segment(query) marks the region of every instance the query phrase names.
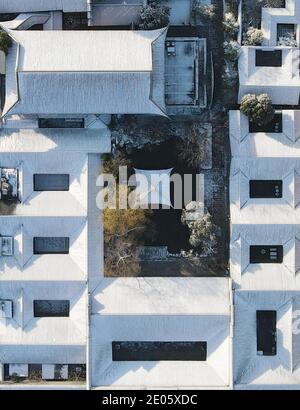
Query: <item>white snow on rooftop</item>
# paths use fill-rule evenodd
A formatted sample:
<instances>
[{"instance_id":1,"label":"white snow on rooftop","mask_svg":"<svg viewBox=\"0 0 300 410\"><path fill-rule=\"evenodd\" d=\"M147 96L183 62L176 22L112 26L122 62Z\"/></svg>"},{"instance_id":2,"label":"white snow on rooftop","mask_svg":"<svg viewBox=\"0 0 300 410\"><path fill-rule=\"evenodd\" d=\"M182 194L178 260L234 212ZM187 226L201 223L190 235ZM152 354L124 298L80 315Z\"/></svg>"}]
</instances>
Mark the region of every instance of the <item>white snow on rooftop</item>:
<instances>
[{"instance_id":1,"label":"white snow on rooftop","mask_svg":"<svg viewBox=\"0 0 300 410\"><path fill-rule=\"evenodd\" d=\"M223 278L123 278L118 279L104 279L93 294L91 326L92 383L94 387L154 387L195 387L228 388L230 384L230 280ZM113 362L111 358L111 343L116 340L123 341L207 341L207 361L201 362L189 362L179 361L163 362Z\"/></svg>"},{"instance_id":2,"label":"white snow on rooftop","mask_svg":"<svg viewBox=\"0 0 300 410\"><path fill-rule=\"evenodd\" d=\"M14 245L14 249L13 256L0 257L0 281L12 280L39 281L59 281L74 280L85 281L87 278L88 259L87 248L87 221L86 217L32 217L0 216L1 235L13 237ZM70 245L69 254L34 254L33 243L33 237L69 237Z\"/></svg>"},{"instance_id":3,"label":"white snow on rooftop","mask_svg":"<svg viewBox=\"0 0 300 410\"><path fill-rule=\"evenodd\" d=\"M250 133L249 128L249 119L239 111L230 111L230 137L231 149L233 157L300 157L300 110L284 110L282 113L282 120L283 128L282 133L263 133L265 132Z\"/></svg>"},{"instance_id":4,"label":"white snow on rooftop","mask_svg":"<svg viewBox=\"0 0 300 410\"><path fill-rule=\"evenodd\" d=\"M257 388L261 387L266 388L277 386L278 389L285 388L294 388L300 385L300 370L299 363L300 340L298 332L295 333L295 328L298 317L300 296L299 292L250 292L242 291L235 293L235 316L234 339L235 362L234 367L234 382L237 388ZM261 356L257 354L256 325L256 310L275 310L277 313L276 331L277 335L277 354L274 356Z\"/></svg>"},{"instance_id":5,"label":"white snow on rooftop","mask_svg":"<svg viewBox=\"0 0 300 410\"><path fill-rule=\"evenodd\" d=\"M24 1L16 0L1 0L1 13L15 13L41 11L56 11L73 12L83 12L87 10L87 1L85 0L29 0Z\"/></svg>"},{"instance_id":6,"label":"white snow on rooftop","mask_svg":"<svg viewBox=\"0 0 300 410\"><path fill-rule=\"evenodd\" d=\"M164 44L166 33L165 29L149 31L25 31L7 30L15 41L8 56L6 69L9 74L6 80L6 101L3 114L88 114L137 113L164 115L165 106L164 101Z\"/></svg>"},{"instance_id":7,"label":"white snow on rooftop","mask_svg":"<svg viewBox=\"0 0 300 410\"><path fill-rule=\"evenodd\" d=\"M84 282L63 281L59 282L55 281L45 282L37 280L33 282L13 281L1 282L0 299L13 301L13 319L0 319L0 362L5 363L85 363L86 327L86 317L87 295L86 287ZM70 300L70 317L34 317L33 300Z\"/></svg>"},{"instance_id":8,"label":"white snow on rooftop","mask_svg":"<svg viewBox=\"0 0 300 410\"><path fill-rule=\"evenodd\" d=\"M66 152L104 153L110 152L111 146L110 133L108 129L21 129L7 129L0 129L0 152L30 153L53 152L58 153L59 151Z\"/></svg>"},{"instance_id":9,"label":"white snow on rooftop","mask_svg":"<svg viewBox=\"0 0 300 410\"><path fill-rule=\"evenodd\" d=\"M299 225L283 225L277 224L275 219L274 224L264 225L254 225L244 224L232 226L230 250L230 260L231 274L237 289L254 290L296 290L300 289L300 279L299 275L300 265L300 230ZM283 259L282 263L250 263L250 246L283 246Z\"/></svg>"},{"instance_id":10,"label":"white snow on rooftop","mask_svg":"<svg viewBox=\"0 0 300 410\"><path fill-rule=\"evenodd\" d=\"M274 224L274 218L278 224L300 224L300 210L299 206L300 200L300 162L292 158L233 158L231 165L230 191L231 209L231 224ZM282 198L250 198L250 181L273 180L282 181Z\"/></svg>"}]
</instances>

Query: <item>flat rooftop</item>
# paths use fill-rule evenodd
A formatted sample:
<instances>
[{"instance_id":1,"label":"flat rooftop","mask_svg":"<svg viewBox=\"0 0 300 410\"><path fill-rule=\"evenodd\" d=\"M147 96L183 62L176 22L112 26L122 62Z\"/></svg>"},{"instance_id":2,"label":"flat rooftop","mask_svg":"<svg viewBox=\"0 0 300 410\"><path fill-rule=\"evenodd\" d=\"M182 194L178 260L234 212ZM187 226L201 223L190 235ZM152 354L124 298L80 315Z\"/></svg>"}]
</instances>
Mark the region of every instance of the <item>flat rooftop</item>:
<instances>
[{"instance_id":1,"label":"flat rooftop","mask_svg":"<svg viewBox=\"0 0 300 410\"><path fill-rule=\"evenodd\" d=\"M166 106L206 106L206 86L203 80L206 70L206 40L194 38L174 38L167 38L165 51L166 59L165 89L166 101Z\"/></svg>"}]
</instances>

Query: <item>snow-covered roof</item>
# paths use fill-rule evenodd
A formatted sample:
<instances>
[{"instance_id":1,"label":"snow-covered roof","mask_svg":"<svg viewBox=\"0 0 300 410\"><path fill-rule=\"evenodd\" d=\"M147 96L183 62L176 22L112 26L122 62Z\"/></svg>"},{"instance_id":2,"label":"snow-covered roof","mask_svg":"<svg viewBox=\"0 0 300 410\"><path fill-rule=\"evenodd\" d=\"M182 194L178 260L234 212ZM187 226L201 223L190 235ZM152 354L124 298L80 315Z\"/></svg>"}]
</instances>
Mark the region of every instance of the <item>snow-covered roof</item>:
<instances>
[{"instance_id":1,"label":"snow-covered roof","mask_svg":"<svg viewBox=\"0 0 300 410\"><path fill-rule=\"evenodd\" d=\"M273 224L266 225L262 224L257 225L244 223L240 225L234 224L231 229L230 258L230 262L231 274L235 284L235 289L250 290L287 290L300 289L300 279L299 275L300 265L300 225L285 225L277 224L276 216L275 214ZM283 246L283 258L282 263L250 263L250 246L269 246Z\"/></svg>"},{"instance_id":2,"label":"snow-covered roof","mask_svg":"<svg viewBox=\"0 0 300 410\"><path fill-rule=\"evenodd\" d=\"M250 224L274 224L274 220L278 224L300 224L300 164L299 160L291 158L233 158L231 165L230 188L231 218L231 224L237 224L241 223ZM278 198L250 198L250 181L254 180L269 180L282 181L282 197Z\"/></svg>"},{"instance_id":3,"label":"snow-covered roof","mask_svg":"<svg viewBox=\"0 0 300 410\"><path fill-rule=\"evenodd\" d=\"M52 11L77 12L83 12L87 10L87 0L31 0L22 1L18 0L1 0L1 13L14 13L42 11Z\"/></svg>"},{"instance_id":4,"label":"snow-covered roof","mask_svg":"<svg viewBox=\"0 0 300 410\"><path fill-rule=\"evenodd\" d=\"M168 387L176 388L193 387L226 388L230 386L231 361L230 350L230 280L225 278L120 278L116 279L103 279L93 294L91 324L92 387L110 387L114 388L127 387L143 388ZM207 341L207 361L117 362L112 360L112 341Z\"/></svg>"},{"instance_id":5,"label":"snow-covered roof","mask_svg":"<svg viewBox=\"0 0 300 410\"><path fill-rule=\"evenodd\" d=\"M239 81L240 85L239 94L239 101L245 94L257 94L266 93L271 97L273 104L282 105L298 105L300 92L300 76L298 66L296 63L299 59L299 52L297 48L293 47L263 47L264 51L282 50L282 65L279 67L256 66L256 51L262 49L262 47L250 46L243 46L240 51L239 58Z\"/></svg>"},{"instance_id":6,"label":"snow-covered roof","mask_svg":"<svg viewBox=\"0 0 300 410\"><path fill-rule=\"evenodd\" d=\"M74 216L87 215L88 199L88 155L84 153L71 152L67 154L63 152L52 152L48 153L0 153L0 166L7 166L18 170L18 183L19 201L14 210L14 215L53 216ZM37 174L64 174L68 175L69 183L69 189L66 191L35 191L34 182L34 176Z\"/></svg>"},{"instance_id":7,"label":"snow-covered roof","mask_svg":"<svg viewBox=\"0 0 300 410\"><path fill-rule=\"evenodd\" d=\"M48 129L16 129L2 128L0 131L0 152L4 153L37 153L53 153L58 154L58 152L64 153L69 152L94 153L97 154L111 152L111 146L110 133L108 129L54 129L56 128Z\"/></svg>"},{"instance_id":8,"label":"snow-covered roof","mask_svg":"<svg viewBox=\"0 0 300 410\"><path fill-rule=\"evenodd\" d=\"M13 256L0 256L0 281L14 280L33 281L59 281L76 280L83 281L87 280L88 268L87 239L88 235L87 220L86 216L78 217L37 217L0 216L1 235L13 237L14 249ZM69 237L69 254L34 254L33 245L33 241L34 237Z\"/></svg>"},{"instance_id":9,"label":"snow-covered roof","mask_svg":"<svg viewBox=\"0 0 300 410\"><path fill-rule=\"evenodd\" d=\"M266 389L270 387L279 389L300 388L300 337L298 328L300 301L300 292L249 292L241 291L235 293L235 315L234 338L234 350L235 354L234 367L234 382L236 388L262 388ZM276 342L277 346L277 354L274 356L262 356L257 354L256 315L256 310L275 310L277 313L277 324L276 328L277 338Z\"/></svg>"},{"instance_id":10,"label":"snow-covered roof","mask_svg":"<svg viewBox=\"0 0 300 410\"><path fill-rule=\"evenodd\" d=\"M300 5L298 0L285 0L285 8L274 8L266 7L262 9L262 13L261 28L263 32L264 36L264 45L273 46L277 45L277 24L293 24L298 25L297 32L297 39L299 42L299 32L300 10Z\"/></svg>"},{"instance_id":11,"label":"snow-covered roof","mask_svg":"<svg viewBox=\"0 0 300 410\"><path fill-rule=\"evenodd\" d=\"M164 46L166 29L149 31L27 31L7 30L15 42L7 57L6 98L3 114L114 114L151 114L164 115L165 108L164 99Z\"/></svg>"},{"instance_id":12,"label":"snow-covered roof","mask_svg":"<svg viewBox=\"0 0 300 410\"><path fill-rule=\"evenodd\" d=\"M231 152L234 157L300 157L300 110L286 110L282 111L282 133L262 133L264 132L252 133L249 132L249 121L247 117L239 111L235 110L236 111L230 111L230 134Z\"/></svg>"},{"instance_id":13,"label":"snow-covered roof","mask_svg":"<svg viewBox=\"0 0 300 410\"><path fill-rule=\"evenodd\" d=\"M84 282L68 281L45 281L37 279L33 282L15 281L1 281L0 300L11 300L13 304L13 318L0 319L0 362L5 363L85 363L87 290ZM34 317L33 300L70 300L70 317Z\"/></svg>"}]
</instances>

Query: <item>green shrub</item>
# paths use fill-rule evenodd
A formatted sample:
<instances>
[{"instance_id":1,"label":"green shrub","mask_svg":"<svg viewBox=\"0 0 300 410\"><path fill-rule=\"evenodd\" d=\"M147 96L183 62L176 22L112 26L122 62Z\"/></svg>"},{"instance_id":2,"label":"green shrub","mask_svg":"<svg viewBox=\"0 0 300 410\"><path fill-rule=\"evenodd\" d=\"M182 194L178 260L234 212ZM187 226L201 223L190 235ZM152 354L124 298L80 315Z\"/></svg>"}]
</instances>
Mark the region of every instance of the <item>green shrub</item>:
<instances>
[{"instance_id":1,"label":"green shrub","mask_svg":"<svg viewBox=\"0 0 300 410\"><path fill-rule=\"evenodd\" d=\"M230 35L235 35L238 33L239 29L239 24L233 13L229 12L230 13L226 13L224 17L223 26L225 33L229 34Z\"/></svg>"},{"instance_id":2,"label":"green shrub","mask_svg":"<svg viewBox=\"0 0 300 410\"><path fill-rule=\"evenodd\" d=\"M12 43L11 39L7 33L0 28L0 50L7 54L9 49L10 48Z\"/></svg>"},{"instance_id":3,"label":"green shrub","mask_svg":"<svg viewBox=\"0 0 300 410\"><path fill-rule=\"evenodd\" d=\"M244 45L253 46L258 46L262 45L264 37L262 30L253 27L249 27L249 28L245 35L244 36Z\"/></svg>"},{"instance_id":4,"label":"green shrub","mask_svg":"<svg viewBox=\"0 0 300 410\"><path fill-rule=\"evenodd\" d=\"M266 94L257 95L251 94L247 94L242 99L240 108L241 112L247 116L251 122L257 123L259 125L263 125L269 123L274 117L275 112L273 107L271 98Z\"/></svg>"},{"instance_id":5,"label":"green shrub","mask_svg":"<svg viewBox=\"0 0 300 410\"><path fill-rule=\"evenodd\" d=\"M141 13L141 17L142 23L140 24L140 28L146 30L157 29L165 27L169 24L170 8L158 0L150 0L147 5L143 7Z\"/></svg>"}]
</instances>

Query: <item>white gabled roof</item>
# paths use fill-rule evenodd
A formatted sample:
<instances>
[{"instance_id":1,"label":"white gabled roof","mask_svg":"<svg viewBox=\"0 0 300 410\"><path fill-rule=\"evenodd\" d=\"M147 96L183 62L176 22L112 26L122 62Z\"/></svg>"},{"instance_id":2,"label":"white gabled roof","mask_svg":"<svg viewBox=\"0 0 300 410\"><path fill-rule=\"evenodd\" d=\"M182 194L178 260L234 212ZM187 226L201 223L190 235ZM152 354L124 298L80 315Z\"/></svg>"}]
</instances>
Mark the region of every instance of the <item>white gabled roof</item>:
<instances>
[{"instance_id":1,"label":"white gabled roof","mask_svg":"<svg viewBox=\"0 0 300 410\"><path fill-rule=\"evenodd\" d=\"M230 187L231 221L232 224L274 224L274 220L278 224L300 224L300 164L299 160L291 158L233 158L231 165ZM277 180L282 181L282 198L268 198L258 199L250 198L250 180Z\"/></svg>"},{"instance_id":2,"label":"white gabled roof","mask_svg":"<svg viewBox=\"0 0 300 410\"><path fill-rule=\"evenodd\" d=\"M234 345L235 356L234 367L234 382L236 388L267 388L271 387L281 389L296 388L300 389L300 337L297 324L300 304L300 292L240 292L235 293L235 312ZM256 320L256 310L275 310L277 313L277 354L274 356L263 356L257 355Z\"/></svg>"},{"instance_id":3,"label":"white gabled roof","mask_svg":"<svg viewBox=\"0 0 300 410\"><path fill-rule=\"evenodd\" d=\"M87 295L86 287L84 282L63 281L59 282L55 281L46 282L37 280L33 282L9 281L1 282L0 295L0 300L11 300L13 304L13 319L0 319L0 362L5 363L85 363L86 325L86 317ZM33 311L33 300L70 300L70 317L51 317L35 318Z\"/></svg>"},{"instance_id":4,"label":"white gabled roof","mask_svg":"<svg viewBox=\"0 0 300 410\"><path fill-rule=\"evenodd\" d=\"M239 111L236 110L229 113L230 125L230 139L232 155L235 157L300 157L300 110L286 110L282 111L283 121L283 133L249 133L249 121L247 117Z\"/></svg>"},{"instance_id":5,"label":"white gabled roof","mask_svg":"<svg viewBox=\"0 0 300 410\"><path fill-rule=\"evenodd\" d=\"M12 236L14 239L14 256L0 257L0 281L4 281L9 280L14 281L18 280L29 281L66 281L70 280L77 281L83 281L87 280L88 261L87 246L87 217L32 217L0 216L0 233L4 236ZM35 255L33 252L33 238L38 236L43 237L69 237L70 245L69 254L50 254Z\"/></svg>"},{"instance_id":6,"label":"white gabled roof","mask_svg":"<svg viewBox=\"0 0 300 410\"><path fill-rule=\"evenodd\" d=\"M67 154L60 152L49 152L45 153L0 153L0 167L8 167L18 169L19 190L19 198L20 202L17 203L13 213L14 215L51 216L82 216L87 215L88 199L88 155L84 153L71 152ZM69 177L69 191L42 191L38 192L34 191L34 174L67 174Z\"/></svg>"},{"instance_id":7,"label":"white gabled roof","mask_svg":"<svg viewBox=\"0 0 300 410\"><path fill-rule=\"evenodd\" d=\"M250 224L233 225L231 231L230 256L230 262L231 274L235 284L235 288L245 290L300 290L300 225L284 225L276 224L276 215L274 215L274 224L264 225L248 225ZM268 263L250 264L250 245L272 246L279 245L283 245L283 263Z\"/></svg>"},{"instance_id":8,"label":"white gabled roof","mask_svg":"<svg viewBox=\"0 0 300 410\"><path fill-rule=\"evenodd\" d=\"M285 8L277 8L264 7L262 10L261 28L263 32L264 36L264 45L273 46L277 45L277 24L299 24L300 14L300 5L298 0L285 0ZM297 34L299 35L299 30ZM298 39L299 42L299 36Z\"/></svg>"},{"instance_id":9,"label":"white gabled roof","mask_svg":"<svg viewBox=\"0 0 300 410\"><path fill-rule=\"evenodd\" d=\"M77 12L85 12L87 9L87 0L28 0L24 1L16 0L1 0L1 13L14 13L42 11L52 11Z\"/></svg>"},{"instance_id":10,"label":"white gabled roof","mask_svg":"<svg viewBox=\"0 0 300 410\"><path fill-rule=\"evenodd\" d=\"M7 30L15 42L7 58L6 99L3 114L114 114L151 114L164 115L165 108L164 99L164 43L167 29L149 31L27 31Z\"/></svg>"},{"instance_id":11,"label":"white gabled roof","mask_svg":"<svg viewBox=\"0 0 300 410\"><path fill-rule=\"evenodd\" d=\"M91 328L92 385L96 388L100 387L125 388L162 387L229 388L230 381L230 280L225 278L120 278L118 279L103 279L93 294ZM202 362L167 361L153 362L113 362L111 358L111 341L207 341L207 360Z\"/></svg>"},{"instance_id":12,"label":"white gabled roof","mask_svg":"<svg viewBox=\"0 0 300 410\"><path fill-rule=\"evenodd\" d=\"M297 64L295 62L299 57L299 50L294 47L272 47L270 48L264 47L264 50L272 50L277 49L282 51L282 67L260 67L256 66L256 50L261 50L262 46L243 46L240 51L239 58L239 102L245 94L259 94L266 93L271 97L273 104L282 105L298 105L300 92L300 76Z\"/></svg>"},{"instance_id":13,"label":"white gabled roof","mask_svg":"<svg viewBox=\"0 0 300 410\"><path fill-rule=\"evenodd\" d=\"M37 153L47 153L51 152L57 155L59 152L64 153L78 152L88 154L93 153L97 154L111 152L111 147L110 132L107 128L101 129L48 129L44 128L30 129L16 129L2 128L0 131L0 152L4 153Z\"/></svg>"}]
</instances>

